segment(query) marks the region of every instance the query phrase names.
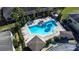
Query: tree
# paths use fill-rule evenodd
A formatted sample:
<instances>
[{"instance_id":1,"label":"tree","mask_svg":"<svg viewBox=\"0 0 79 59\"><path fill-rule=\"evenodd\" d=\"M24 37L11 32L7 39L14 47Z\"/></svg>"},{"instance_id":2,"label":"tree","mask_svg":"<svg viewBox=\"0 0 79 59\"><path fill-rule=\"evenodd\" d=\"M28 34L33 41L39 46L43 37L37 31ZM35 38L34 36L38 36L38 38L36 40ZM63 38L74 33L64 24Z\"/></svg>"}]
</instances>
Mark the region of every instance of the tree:
<instances>
[{"instance_id":1,"label":"tree","mask_svg":"<svg viewBox=\"0 0 79 59\"><path fill-rule=\"evenodd\" d=\"M19 41L20 39L19 43L21 44L23 50L24 46L25 48L24 38L20 29L19 31L18 29L19 39L20 37Z\"/></svg>"},{"instance_id":2,"label":"tree","mask_svg":"<svg viewBox=\"0 0 79 59\"><path fill-rule=\"evenodd\" d=\"M76 40L74 38L70 38L69 40Z\"/></svg>"},{"instance_id":3,"label":"tree","mask_svg":"<svg viewBox=\"0 0 79 59\"><path fill-rule=\"evenodd\" d=\"M12 18L16 19L16 21L15 26L16 26L14 30L16 31L14 32L18 32L19 37L19 41L18 43L15 39L14 42L15 47L17 47L19 43L22 47L23 49L25 47L24 40L23 36L21 32L21 27L23 27L24 26L26 21L28 20L26 18L25 20L25 15L24 11L20 8L14 8L12 13L11 16Z\"/></svg>"},{"instance_id":4,"label":"tree","mask_svg":"<svg viewBox=\"0 0 79 59\"><path fill-rule=\"evenodd\" d=\"M62 16L61 12L56 19L58 21L60 21Z\"/></svg>"},{"instance_id":5,"label":"tree","mask_svg":"<svg viewBox=\"0 0 79 59\"><path fill-rule=\"evenodd\" d=\"M59 37L54 36L56 37L54 37L55 42L58 42L59 41Z\"/></svg>"},{"instance_id":6,"label":"tree","mask_svg":"<svg viewBox=\"0 0 79 59\"><path fill-rule=\"evenodd\" d=\"M16 7L13 9L13 13L17 13L17 14L19 17L25 15L25 13L22 8Z\"/></svg>"},{"instance_id":7,"label":"tree","mask_svg":"<svg viewBox=\"0 0 79 59\"><path fill-rule=\"evenodd\" d=\"M16 50L17 47L18 48L19 45L17 40L15 39L13 40L13 44Z\"/></svg>"},{"instance_id":8,"label":"tree","mask_svg":"<svg viewBox=\"0 0 79 59\"><path fill-rule=\"evenodd\" d=\"M50 39L46 41L46 43L45 47L46 47L50 46L48 45L53 41Z\"/></svg>"},{"instance_id":9,"label":"tree","mask_svg":"<svg viewBox=\"0 0 79 59\"><path fill-rule=\"evenodd\" d=\"M22 8L16 7L15 7L12 12L11 15L12 18L16 19L16 24L15 24L17 32L19 28L20 29L23 25L24 27L24 25L26 21L24 17L25 15L25 13Z\"/></svg>"}]
</instances>

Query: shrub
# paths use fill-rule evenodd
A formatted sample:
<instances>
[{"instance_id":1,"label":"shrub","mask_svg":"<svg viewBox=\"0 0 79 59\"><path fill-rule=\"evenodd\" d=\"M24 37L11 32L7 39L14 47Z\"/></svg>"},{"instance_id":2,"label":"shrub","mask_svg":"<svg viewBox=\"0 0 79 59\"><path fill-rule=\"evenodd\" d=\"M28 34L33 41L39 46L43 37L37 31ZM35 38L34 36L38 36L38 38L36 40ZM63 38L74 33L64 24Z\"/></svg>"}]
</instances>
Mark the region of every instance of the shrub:
<instances>
[{"instance_id":1,"label":"shrub","mask_svg":"<svg viewBox=\"0 0 79 59\"><path fill-rule=\"evenodd\" d=\"M54 37L55 42L59 41L59 37Z\"/></svg>"},{"instance_id":2,"label":"shrub","mask_svg":"<svg viewBox=\"0 0 79 59\"><path fill-rule=\"evenodd\" d=\"M48 47L51 42L51 39L50 39L46 41L46 43L45 47Z\"/></svg>"},{"instance_id":3,"label":"shrub","mask_svg":"<svg viewBox=\"0 0 79 59\"><path fill-rule=\"evenodd\" d=\"M76 40L74 38L70 38L69 40Z\"/></svg>"},{"instance_id":4,"label":"shrub","mask_svg":"<svg viewBox=\"0 0 79 59\"><path fill-rule=\"evenodd\" d=\"M19 45L17 40L15 39L13 40L13 44L16 50L17 47L18 48Z\"/></svg>"}]
</instances>

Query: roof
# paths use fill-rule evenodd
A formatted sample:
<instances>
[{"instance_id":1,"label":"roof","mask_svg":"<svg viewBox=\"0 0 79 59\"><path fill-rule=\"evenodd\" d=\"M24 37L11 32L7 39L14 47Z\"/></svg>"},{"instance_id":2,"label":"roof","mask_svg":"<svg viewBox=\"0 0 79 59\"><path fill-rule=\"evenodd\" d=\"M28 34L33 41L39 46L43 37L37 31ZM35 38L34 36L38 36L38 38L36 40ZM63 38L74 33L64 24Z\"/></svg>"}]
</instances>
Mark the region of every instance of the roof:
<instances>
[{"instance_id":1,"label":"roof","mask_svg":"<svg viewBox=\"0 0 79 59\"><path fill-rule=\"evenodd\" d=\"M13 49L12 42L11 38L12 40L11 36L11 32L9 31L3 31L5 32L0 32L0 51L12 51Z\"/></svg>"},{"instance_id":2,"label":"roof","mask_svg":"<svg viewBox=\"0 0 79 59\"><path fill-rule=\"evenodd\" d=\"M69 38L67 39L74 38L73 33L70 31L60 31L60 36L65 37Z\"/></svg>"},{"instance_id":3,"label":"roof","mask_svg":"<svg viewBox=\"0 0 79 59\"><path fill-rule=\"evenodd\" d=\"M0 7L0 11L2 8L3 7Z\"/></svg>"},{"instance_id":4,"label":"roof","mask_svg":"<svg viewBox=\"0 0 79 59\"><path fill-rule=\"evenodd\" d=\"M21 7L26 13L28 15L36 13L38 13L37 9L39 8L35 7ZM4 18L6 19L10 16L11 12L12 11L14 7L3 7L2 10ZM41 7L39 11L40 12L44 12L49 10L49 8L47 7ZM53 9L52 6L51 9Z\"/></svg>"},{"instance_id":5,"label":"roof","mask_svg":"<svg viewBox=\"0 0 79 59\"><path fill-rule=\"evenodd\" d=\"M0 9L0 15L1 13L1 7Z\"/></svg>"},{"instance_id":6,"label":"roof","mask_svg":"<svg viewBox=\"0 0 79 59\"><path fill-rule=\"evenodd\" d=\"M3 7L2 10L3 16L6 20L11 14L12 9L13 11L13 7Z\"/></svg>"},{"instance_id":7,"label":"roof","mask_svg":"<svg viewBox=\"0 0 79 59\"><path fill-rule=\"evenodd\" d=\"M49 51L72 51L76 48L76 44L72 44L64 43L58 43L56 47L53 47L53 46L46 50Z\"/></svg>"},{"instance_id":8,"label":"roof","mask_svg":"<svg viewBox=\"0 0 79 59\"><path fill-rule=\"evenodd\" d=\"M39 36L34 36L27 44L28 47L34 51L39 51L45 46L45 42L38 37Z\"/></svg>"},{"instance_id":9,"label":"roof","mask_svg":"<svg viewBox=\"0 0 79 59\"><path fill-rule=\"evenodd\" d=\"M31 11L36 9L36 7L21 7L23 10L27 12L27 11Z\"/></svg>"},{"instance_id":10,"label":"roof","mask_svg":"<svg viewBox=\"0 0 79 59\"><path fill-rule=\"evenodd\" d=\"M79 22L79 14L70 14L69 16L71 17L78 22Z\"/></svg>"},{"instance_id":11,"label":"roof","mask_svg":"<svg viewBox=\"0 0 79 59\"><path fill-rule=\"evenodd\" d=\"M25 11L27 15L38 13L37 10L39 8L35 7L23 7L22 9ZM49 10L49 8L47 7L41 7L39 11L40 12L44 12ZM51 8L52 8L52 7L51 6Z\"/></svg>"}]
</instances>

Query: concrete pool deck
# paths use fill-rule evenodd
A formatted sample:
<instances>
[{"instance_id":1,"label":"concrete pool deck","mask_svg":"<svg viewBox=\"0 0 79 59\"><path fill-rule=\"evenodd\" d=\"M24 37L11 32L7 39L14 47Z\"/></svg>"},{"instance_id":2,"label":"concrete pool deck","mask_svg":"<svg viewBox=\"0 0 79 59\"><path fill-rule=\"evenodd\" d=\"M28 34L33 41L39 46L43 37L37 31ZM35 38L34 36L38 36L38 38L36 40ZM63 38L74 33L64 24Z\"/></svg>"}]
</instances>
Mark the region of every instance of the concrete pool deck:
<instances>
[{"instance_id":1,"label":"concrete pool deck","mask_svg":"<svg viewBox=\"0 0 79 59\"><path fill-rule=\"evenodd\" d=\"M46 22L52 19L51 17L45 17L47 18L38 19L34 20L32 24L28 26L32 26L36 25L41 21Z\"/></svg>"},{"instance_id":2,"label":"concrete pool deck","mask_svg":"<svg viewBox=\"0 0 79 59\"><path fill-rule=\"evenodd\" d=\"M59 22L56 22L57 26L55 29L55 31L48 35L36 35L39 37L43 39L45 40L43 41L46 41L54 37L55 36L59 36L60 35L60 31L65 31L65 30ZM29 41L29 39L34 37L35 35L32 34L32 36L30 30L29 29L27 23L21 30L23 34L24 40L26 43L28 39ZM52 19L51 17L46 17L48 18L42 19L44 22L48 21ZM35 25L40 21L40 19L37 20L38 21L37 23L35 19L34 23L32 25L28 25L31 26ZM47 19L47 20L46 21L46 19Z\"/></svg>"}]
</instances>

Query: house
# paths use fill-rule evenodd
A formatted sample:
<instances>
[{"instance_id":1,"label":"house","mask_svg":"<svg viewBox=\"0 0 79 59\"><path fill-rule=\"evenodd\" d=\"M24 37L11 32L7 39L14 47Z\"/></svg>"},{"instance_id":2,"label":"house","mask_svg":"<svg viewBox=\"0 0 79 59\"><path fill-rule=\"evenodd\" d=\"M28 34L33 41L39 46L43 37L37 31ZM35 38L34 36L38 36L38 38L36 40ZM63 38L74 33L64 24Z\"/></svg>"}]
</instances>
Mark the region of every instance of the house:
<instances>
[{"instance_id":1,"label":"house","mask_svg":"<svg viewBox=\"0 0 79 59\"><path fill-rule=\"evenodd\" d=\"M14 49L12 41L13 37L11 32L9 31L2 31L4 32L0 32L0 51L13 51Z\"/></svg>"},{"instance_id":2,"label":"house","mask_svg":"<svg viewBox=\"0 0 79 59\"><path fill-rule=\"evenodd\" d=\"M6 23L6 21L2 19L2 14L1 10L2 8L0 6L0 26L7 24Z\"/></svg>"},{"instance_id":3,"label":"house","mask_svg":"<svg viewBox=\"0 0 79 59\"><path fill-rule=\"evenodd\" d=\"M44 47L46 42L37 36L34 36L34 37L28 40L27 43L26 43L29 48L33 51L39 51Z\"/></svg>"},{"instance_id":4,"label":"house","mask_svg":"<svg viewBox=\"0 0 79 59\"><path fill-rule=\"evenodd\" d=\"M7 18L9 18L13 9L13 7L3 7L1 13L2 11L2 15L7 21Z\"/></svg>"},{"instance_id":5,"label":"house","mask_svg":"<svg viewBox=\"0 0 79 59\"><path fill-rule=\"evenodd\" d=\"M1 14L4 20L1 20L0 22L2 23L0 25L5 25L7 23L12 23L16 22L16 20L10 17L11 13L14 8L12 7L3 7L1 10Z\"/></svg>"},{"instance_id":6,"label":"house","mask_svg":"<svg viewBox=\"0 0 79 59\"><path fill-rule=\"evenodd\" d=\"M0 9L0 21L1 19L1 7Z\"/></svg>"},{"instance_id":7,"label":"house","mask_svg":"<svg viewBox=\"0 0 79 59\"><path fill-rule=\"evenodd\" d=\"M68 19L67 23L75 32L79 34L79 14L69 14L69 18L68 16L67 21Z\"/></svg>"},{"instance_id":8,"label":"house","mask_svg":"<svg viewBox=\"0 0 79 59\"><path fill-rule=\"evenodd\" d=\"M2 7L0 7L0 20L2 20L1 16L2 18L2 13L1 15L2 11L1 13Z\"/></svg>"}]
</instances>

